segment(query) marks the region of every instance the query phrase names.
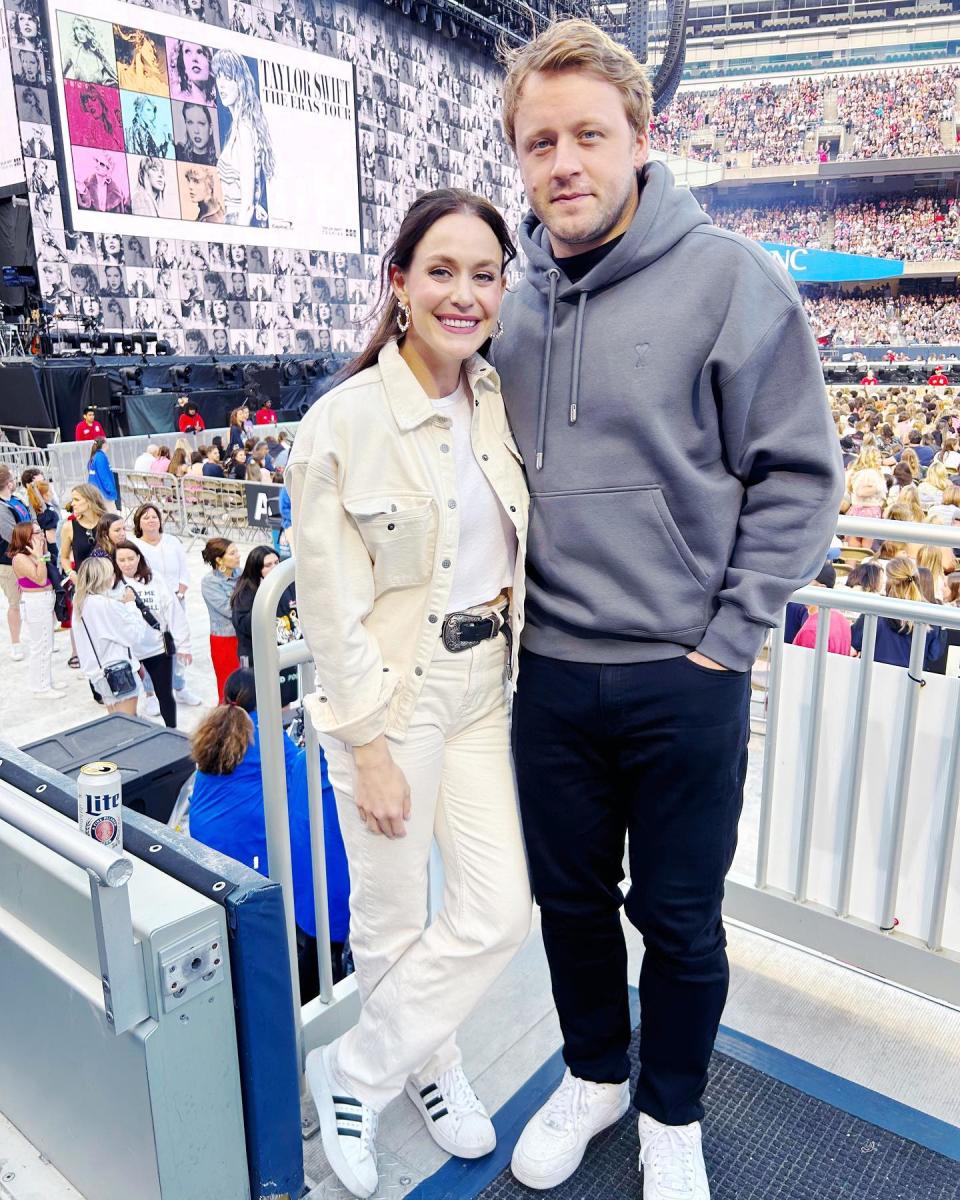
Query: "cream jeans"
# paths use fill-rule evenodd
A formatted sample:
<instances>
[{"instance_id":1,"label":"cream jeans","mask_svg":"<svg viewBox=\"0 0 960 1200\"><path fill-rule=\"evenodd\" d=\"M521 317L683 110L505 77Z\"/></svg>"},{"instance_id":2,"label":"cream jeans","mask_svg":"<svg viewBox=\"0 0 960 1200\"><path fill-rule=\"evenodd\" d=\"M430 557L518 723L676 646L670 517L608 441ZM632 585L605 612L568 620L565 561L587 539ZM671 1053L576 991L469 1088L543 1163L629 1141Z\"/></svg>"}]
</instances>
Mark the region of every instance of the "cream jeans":
<instances>
[{"instance_id":1,"label":"cream jeans","mask_svg":"<svg viewBox=\"0 0 960 1200\"><path fill-rule=\"evenodd\" d=\"M502 636L454 655L439 643L405 740L390 743L390 751L410 785L412 810L404 839L371 834L361 822L354 799L353 753L327 751L329 777L335 792L351 878L351 939L362 1006L360 1021L337 1042L334 1066L340 1088L378 1111L401 1092L408 1077L424 1083L461 1061L455 1031L512 957L530 929L531 899L519 821L510 744L509 716L504 678L507 661L507 640ZM429 852L436 838L444 868L443 906L427 928Z\"/></svg>"},{"instance_id":2,"label":"cream jeans","mask_svg":"<svg viewBox=\"0 0 960 1200\"><path fill-rule=\"evenodd\" d=\"M22 589L21 594L24 627L28 639L30 686L33 692L45 691L51 687L52 675L54 590L49 589Z\"/></svg>"}]
</instances>

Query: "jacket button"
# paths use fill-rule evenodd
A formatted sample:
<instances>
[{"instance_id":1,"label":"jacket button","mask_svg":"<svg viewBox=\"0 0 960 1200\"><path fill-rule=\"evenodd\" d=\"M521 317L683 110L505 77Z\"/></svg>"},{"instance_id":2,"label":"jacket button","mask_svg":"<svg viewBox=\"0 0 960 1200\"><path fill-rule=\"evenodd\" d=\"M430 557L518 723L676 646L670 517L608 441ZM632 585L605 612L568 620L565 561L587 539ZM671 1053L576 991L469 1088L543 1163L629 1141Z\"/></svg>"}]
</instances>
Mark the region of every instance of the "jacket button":
<instances>
[{"instance_id":1,"label":"jacket button","mask_svg":"<svg viewBox=\"0 0 960 1200\"><path fill-rule=\"evenodd\" d=\"M449 569L451 565L451 560L447 559L443 559L441 563L442 568Z\"/></svg>"},{"instance_id":2,"label":"jacket button","mask_svg":"<svg viewBox=\"0 0 960 1200\"><path fill-rule=\"evenodd\" d=\"M415 675L419 677L423 675L423 669L420 667L416 667L414 671Z\"/></svg>"},{"instance_id":3,"label":"jacket button","mask_svg":"<svg viewBox=\"0 0 960 1200\"><path fill-rule=\"evenodd\" d=\"M430 614L428 618L429 623L436 624L438 620L437 614Z\"/></svg>"},{"instance_id":4,"label":"jacket button","mask_svg":"<svg viewBox=\"0 0 960 1200\"><path fill-rule=\"evenodd\" d=\"M510 512L514 513L517 511L515 506L511 505L510 508Z\"/></svg>"},{"instance_id":5,"label":"jacket button","mask_svg":"<svg viewBox=\"0 0 960 1200\"><path fill-rule=\"evenodd\" d=\"M387 526L387 530L390 531L394 531L395 529L395 524L391 522Z\"/></svg>"},{"instance_id":6,"label":"jacket button","mask_svg":"<svg viewBox=\"0 0 960 1200\"><path fill-rule=\"evenodd\" d=\"M457 508L457 501L454 499L449 499L447 503L448 503L448 508L453 509Z\"/></svg>"},{"instance_id":7,"label":"jacket button","mask_svg":"<svg viewBox=\"0 0 960 1200\"><path fill-rule=\"evenodd\" d=\"M481 457L483 461L488 461L489 459L489 455L485 453L481 455Z\"/></svg>"},{"instance_id":8,"label":"jacket button","mask_svg":"<svg viewBox=\"0 0 960 1200\"><path fill-rule=\"evenodd\" d=\"M448 444L444 443L440 447L441 453L448 453L450 448Z\"/></svg>"}]
</instances>

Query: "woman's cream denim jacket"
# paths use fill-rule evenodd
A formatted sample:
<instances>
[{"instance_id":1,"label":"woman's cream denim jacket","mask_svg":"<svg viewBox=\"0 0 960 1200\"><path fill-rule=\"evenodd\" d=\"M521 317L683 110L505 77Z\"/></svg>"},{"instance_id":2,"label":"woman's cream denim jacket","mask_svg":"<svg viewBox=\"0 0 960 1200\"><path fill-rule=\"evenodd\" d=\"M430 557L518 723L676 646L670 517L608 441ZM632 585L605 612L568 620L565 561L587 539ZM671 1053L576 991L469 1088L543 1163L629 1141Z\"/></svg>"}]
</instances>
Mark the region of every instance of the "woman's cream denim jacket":
<instances>
[{"instance_id":1,"label":"woman's cream denim jacket","mask_svg":"<svg viewBox=\"0 0 960 1200\"><path fill-rule=\"evenodd\" d=\"M449 418L438 413L391 340L382 350L377 363L320 397L301 422L284 476L292 499L296 589L301 626L316 664L317 691L305 701L321 740L331 739L350 746L366 744L382 733L402 740L428 673L445 614L458 550L457 484ZM523 618L528 496L520 455L509 428L495 370L476 354L464 364L474 404L471 437L477 460L518 532L518 550L511 608L513 681Z\"/></svg>"}]
</instances>

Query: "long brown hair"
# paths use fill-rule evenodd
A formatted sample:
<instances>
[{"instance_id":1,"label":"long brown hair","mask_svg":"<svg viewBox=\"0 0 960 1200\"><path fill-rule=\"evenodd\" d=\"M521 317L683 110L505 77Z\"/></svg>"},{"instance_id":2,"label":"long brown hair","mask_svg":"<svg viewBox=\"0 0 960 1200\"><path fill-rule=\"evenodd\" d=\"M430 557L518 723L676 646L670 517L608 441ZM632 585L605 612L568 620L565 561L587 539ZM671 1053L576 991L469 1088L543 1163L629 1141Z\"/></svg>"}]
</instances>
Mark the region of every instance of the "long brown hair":
<instances>
[{"instance_id":1,"label":"long brown hair","mask_svg":"<svg viewBox=\"0 0 960 1200\"><path fill-rule=\"evenodd\" d=\"M239 669L229 676L224 685L224 704L218 706L196 727L191 738L191 754L199 770L209 775L229 775L237 768L254 740L254 726L248 714L256 709L256 692L253 670Z\"/></svg>"},{"instance_id":2,"label":"long brown hair","mask_svg":"<svg viewBox=\"0 0 960 1200\"><path fill-rule=\"evenodd\" d=\"M480 195L458 188L443 188L424 193L416 199L405 216L395 240L383 256L380 274L380 291L377 304L369 319L378 318L373 334L361 353L340 372L336 382L342 382L377 362L381 349L393 338L399 335L397 324L399 303L390 284L391 272L396 269L405 273L410 268L417 246L434 223L446 215L464 213L478 217L488 225L498 240L503 254L503 271L516 256L517 251L504 220L496 207Z\"/></svg>"}]
</instances>

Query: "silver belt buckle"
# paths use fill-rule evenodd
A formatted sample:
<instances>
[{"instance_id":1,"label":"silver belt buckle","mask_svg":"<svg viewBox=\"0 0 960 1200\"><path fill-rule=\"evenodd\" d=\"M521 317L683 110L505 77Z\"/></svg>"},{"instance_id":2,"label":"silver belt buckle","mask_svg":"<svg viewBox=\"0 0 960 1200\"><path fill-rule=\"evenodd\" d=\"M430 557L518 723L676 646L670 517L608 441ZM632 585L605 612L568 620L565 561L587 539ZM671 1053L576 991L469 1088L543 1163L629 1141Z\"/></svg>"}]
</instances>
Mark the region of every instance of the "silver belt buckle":
<instances>
[{"instance_id":1,"label":"silver belt buckle","mask_svg":"<svg viewBox=\"0 0 960 1200\"><path fill-rule=\"evenodd\" d=\"M444 621L442 629L442 641L447 650L454 653L459 652L467 648L460 640L460 633L463 623L470 618L464 613L455 613L447 616Z\"/></svg>"}]
</instances>

